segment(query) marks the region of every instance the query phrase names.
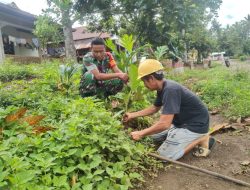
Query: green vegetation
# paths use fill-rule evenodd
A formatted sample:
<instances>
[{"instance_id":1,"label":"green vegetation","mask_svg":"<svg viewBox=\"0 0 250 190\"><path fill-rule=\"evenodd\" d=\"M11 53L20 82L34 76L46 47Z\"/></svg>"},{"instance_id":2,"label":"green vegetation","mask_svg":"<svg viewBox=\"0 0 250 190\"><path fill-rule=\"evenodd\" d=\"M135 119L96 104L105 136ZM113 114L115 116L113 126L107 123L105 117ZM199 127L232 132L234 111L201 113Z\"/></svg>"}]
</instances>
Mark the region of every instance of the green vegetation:
<instances>
[{"instance_id":1,"label":"green vegetation","mask_svg":"<svg viewBox=\"0 0 250 190\"><path fill-rule=\"evenodd\" d=\"M59 44L62 40L63 41L62 35L60 31L60 25L56 24L54 20L50 17L47 15L40 15L37 19L35 23L36 27L33 32L38 38L41 46L43 48L45 48L48 43L51 42L55 45Z\"/></svg>"},{"instance_id":2,"label":"green vegetation","mask_svg":"<svg viewBox=\"0 0 250 190\"><path fill-rule=\"evenodd\" d=\"M146 156L150 149L144 146L140 143L136 143L131 140L121 124L121 121L115 116L116 110L111 108L109 100L103 101L93 98L86 98L82 99L78 94L78 85L80 78L80 72L76 72L77 67L67 62L63 68L59 62L49 62L47 63L30 65L24 68L29 68L35 76L40 76L31 80L14 80L5 83L1 83L0 102L0 189L79 189L126 189L139 184L138 182L143 180L143 171L152 167L156 167L156 162ZM28 110L26 114L17 121L7 122L6 117L10 114L14 114L20 107L26 107ZM42 115L46 117L37 124L33 126L29 126L27 122L24 122L27 115ZM39 134L34 134L34 128L45 126L52 128L52 130ZM57 85L63 82L71 87L67 90L68 94ZM24 65L19 65L13 64L11 66L17 70L23 70ZM3 64L0 69L6 70L11 65ZM58 72L59 68L63 69L66 72ZM141 103L135 106L142 105Z\"/></svg>"},{"instance_id":3,"label":"green vegetation","mask_svg":"<svg viewBox=\"0 0 250 190\"><path fill-rule=\"evenodd\" d=\"M243 55L239 57L240 61L246 61L247 60L247 56Z\"/></svg>"},{"instance_id":4,"label":"green vegetation","mask_svg":"<svg viewBox=\"0 0 250 190\"><path fill-rule=\"evenodd\" d=\"M188 70L182 75L177 78L173 76L168 76L184 84L197 93L201 98L208 106L210 110L216 109L220 110L225 116L230 117L245 117L250 115L250 75L249 71L239 70L234 71L228 70L225 66L213 63L214 67L208 70Z\"/></svg>"},{"instance_id":5,"label":"green vegetation","mask_svg":"<svg viewBox=\"0 0 250 190\"><path fill-rule=\"evenodd\" d=\"M121 127L120 122L112 118L111 113L106 111L101 103L89 98L72 100L60 97L56 97L49 101L43 100L43 107L39 106L39 114L46 114L46 121L42 124L53 125L54 130L40 135L34 135L30 127L25 123L16 122L9 124L3 121L10 108L6 110L1 109L1 122L3 130L0 147L0 187L4 189L8 187L12 189L50 189L54 188L65 189L71 189L71 184L73 189L77 189L81 188L86 189L127 189L135 179L140 180L141 176L138 172L142 156L145 152L143 145L131 142ZM73 177L77 178L74 186L70 183ZM35 109L30 111L35 113Z\"/></svg>"},{"instance_id":6,"label":"green vegetation","mask_svg":"<svg viewBox=\"0 0 250 190\"><path fill-rule=\"evenodd\" d=\"M28 65L22 65L22 66L15 64L8 63L8 61L7 61L4 67L0 67L0 82L9 82L13 80L17 80L26 79L26 80L34 78L39 76L40 75L36 75L34 68L33 68Z\"/></svg>"},{"instance_id":7,"label":"green vegetation","mask_svg":"<svg viewBox=\"0 0 250 190\"><path fill-rule=\"evenodd\" d=\"M142 85L140 85L140 81L138 80L137 79L137 69L138 71L137 65L139 64L137 59L134 59L139 56L138 54L144 50L144 48L148 47L148 45L141 46L140 48L134 49L134 44L135 42L132 35L123 35L121 39L120 40L122 45L125 49L127 51L118 51L115 44L111 40L107 40L106 43L107 47L109 47L115 55L119 63L119 66L122 71L128 73L129 77L129 82L123 93L119 95L123 97L119 99L122 100L124 108L125 106L124 112L127 112L130 106L131 102L142 100L143 102L145 98L142 93Z\"/></svg>"},{"instance_id":8,"label":"green vegetation","mask_svg":"<svg viewBox=\"0 0 250 190\"><path fill-rule=\"evenodd\" d=\"M30 80L14 80L1 84L0 101L0 156L0 186L3 190L7 188L32 189L50 189L54 188L67 189L110 189L127 189L133 186L143 179L143 172L147 169L158 165L146 156L151 147L146 138L144 142L147 146L132 142L120 122L121 116L126 106L130 110L138 110L149 105L154 95L146 91L140 82L136 86L142 94L131 93L129 103L125 98L133 87L129 86L122 92L104 101L99 100L94 97L82 99L78 94L78 85L80 78L80 72L76 72L76 67L67 62L64 68L68 68L69 73L58 72L61 64L57 62L46 63L27 66L37 78ZM210 109L219 109L228 117L245 117L250 115L250 88L249 84L250 76L248 72L240 70L232 71L219 64L213 64L213 68L206 70L187 70L183 75L173 76L166 76L182 83L198 93ZM28 110L27 115L42 115L46 117L38 124L31 126L24 120L24 116L17 121L7 122L6 116L25 106ZM142 128L150 124L151 120L146 118L135 121L129 126ZM53 129L44 133L34 134L34 128L47 126ZM67 93L58 86L65 78L70 87ZM23 69L25 65L16 65L12 65L17 71ZM119 105L114 107L110 106L113 100L118 100ZM0 69L5 70L11 65L5 64Z\"/></svg>"},{"instance_id":9,"label":"green vegetation","mask_svg":"<svg viewBox=\"0 0 250 190\"><path fill-rule=\"evenodd\" d=\"M250 55L250 15L248 14L238 22L234 23L234 24L225 28L223 28L215 19L212 23L212 26L210 30L212 34L214 41L215 41L214 46L214 51L225 51L227 56L233 56L241 59L245 59L245 57Z\"/></svg>"},{"instance_id":10,"label":"green vegetation","mask_svg":"<svg viewBox=\"0 0 250 190\"><path fill-rule=\"evenodd\" d=\"M64 64L54 61L40 64L20 65L9 62L0 66L0 189L46 189L71 189L124 190L137 186L143 179L143 173L153 167L158 166L156 162L146 156L151 146L148 140L144 140L145 145L130 140L125 127L121 123L123 112L139 110L148 106L153 102L154 94L146 89L137 79L137 72L138 60L143 54L161 60L168 57L173 60L180 59L187 63L192 49L197 50L197 58L191 58L196 62L205 58L213 51L225 51L227 56L234 56L243 61L247 60L250 53L250 15L246 16L243 20L223 29L215 19L210 30L207 26L216 16L222 0L185 0L176 2L171 0L146 1L142 0L133 1L123 0L90 1L72 0L61 1L55 0L48 0L48 9L38 17L34 34L39 38L41 47L45 47L48 42L55 44L64 41L68 61ZM122 71L128 73L130 79L123 91L104 100L100 100L95 97L82 99L79 95L78 88L81 67L68 60L76 60L76 53L72 35L72 26L75 22L80 20L89 25L92 30L117 34L122 37L118 41L126 51L118 51L116 46L111 40L107 40L106 44L113 52ZM215 63L210 70L188 70L182 75L168 75L167 78L171 78L182 83L197 93L208 106L210 110L220 110L226 117L245 117L250 116L250 72L242 70L232 70ZM135 128L144 128L152 123L152 118L146 117L131 122L127 126ZM10 122L6 118L24 106L28 111L23 115ZM38 123L32 125L24 119L27 115L46 117ZM35 128L44 129L46 125L50 131L34 133ZM131 35L122 35L126 33Z\"/></svg>"}]
</instances>

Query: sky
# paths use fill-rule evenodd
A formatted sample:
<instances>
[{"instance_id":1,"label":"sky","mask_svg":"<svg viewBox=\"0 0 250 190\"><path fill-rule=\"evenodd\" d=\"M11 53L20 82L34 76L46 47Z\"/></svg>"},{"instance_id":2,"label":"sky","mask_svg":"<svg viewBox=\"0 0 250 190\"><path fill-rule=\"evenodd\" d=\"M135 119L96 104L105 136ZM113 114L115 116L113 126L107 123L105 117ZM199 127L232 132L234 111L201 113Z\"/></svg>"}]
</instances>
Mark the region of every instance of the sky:
<instances>
[{"instance_id":1,"label":"sky","mask_svg":"<svg viewBox=\"0 0 250 190\"><path fill-rule=\"evenodd\" d=\"M223 0L223 2L218 13L219 15L218 20L221 24L224 28L227 24L231 25L237 21L243 20L249 13L250 15L250 0ZM27 12L29 12L33 14L38 15L42 13L42 9L46 9L47 5L45 0L0 0L0 2L5 3L15 2L19 8Z\"/></svg>"}]
</instances>

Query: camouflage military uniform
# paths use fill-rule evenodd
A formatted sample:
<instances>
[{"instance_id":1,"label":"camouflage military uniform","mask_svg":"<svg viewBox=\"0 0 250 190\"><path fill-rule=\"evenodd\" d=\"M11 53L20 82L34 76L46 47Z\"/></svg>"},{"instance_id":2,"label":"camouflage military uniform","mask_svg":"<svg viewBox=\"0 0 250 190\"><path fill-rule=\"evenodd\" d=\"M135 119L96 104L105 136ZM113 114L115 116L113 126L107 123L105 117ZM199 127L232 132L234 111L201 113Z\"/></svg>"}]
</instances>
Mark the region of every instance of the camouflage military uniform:
<instances>
[{"instance_id":1,"label":"camouflage military uniform","mask_svg":"<svg viewBox=\"0 0 250 190\"><path fill-rule=\"evenodd\" d=\"M91 72L92 70L97 69L98 69L100 73L108 73L115 65L116 67L116 63L111 53L107 52L105 58L101 61L99 61L93 57L91 51L84 56L83 61L84 65L83 66L83 73L81 77L80 86L79 91L80 89L80 95L83 97L92 96L96 95L101 98L116 94L117 93L122 90L123 86L123 81L119 79L103 80L96 80Z\"/></svg>"}]
</instances>

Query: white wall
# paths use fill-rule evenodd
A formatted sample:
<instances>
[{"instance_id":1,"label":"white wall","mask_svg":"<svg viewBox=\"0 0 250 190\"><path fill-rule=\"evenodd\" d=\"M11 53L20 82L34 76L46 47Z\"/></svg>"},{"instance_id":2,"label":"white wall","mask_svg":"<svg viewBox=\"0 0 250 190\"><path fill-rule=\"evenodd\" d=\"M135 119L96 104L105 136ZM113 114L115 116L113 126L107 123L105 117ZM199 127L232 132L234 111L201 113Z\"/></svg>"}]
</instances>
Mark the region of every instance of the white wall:
<instances>
[{"instance_id":1,"label":"white wall","mask_svg":"<svg viewBox=\"0 0 250 190\"><path fill-rule=\"evenodd\" d=\"M30 39L29 41L31 41L31 39L35 36L31 33L27 32L23 32L17 31L15 27L10 26L6 26L2 28L2 33L6 33L4 34L18 38ZM29 49L25 47L23 46L25 45L19 46L17 43L15 46L14 44L14 49L15 55L24 56L32 56L39 57L39 53L37 49Z\"/></svg>"},{"instance_id":2,"label":"white wall","mask_svg":"<svg viewBox=\"0 0 250 190\"><path fill-rule=\"evenodd\" d=\"M39 57L39 53L37 49L29 49L27 48L22 46L20 47L17 45L18 46L14 46L15 55L24 56L30 56Z\"/></svg>"}]
</instances>

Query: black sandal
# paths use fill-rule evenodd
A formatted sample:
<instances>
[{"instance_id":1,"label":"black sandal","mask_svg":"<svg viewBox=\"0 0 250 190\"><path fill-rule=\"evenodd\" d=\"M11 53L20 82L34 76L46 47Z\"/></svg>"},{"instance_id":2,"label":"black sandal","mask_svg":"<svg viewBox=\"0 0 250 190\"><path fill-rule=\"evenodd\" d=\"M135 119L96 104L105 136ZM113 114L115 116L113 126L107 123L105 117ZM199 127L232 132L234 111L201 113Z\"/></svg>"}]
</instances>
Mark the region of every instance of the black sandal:
<instances>
[{"instance_id":1,"label":"black sandal","mask_svg":"<svg viewBox=\"0 0 250 190\"><path fill-rule=\"evenodd\" d=\"M215 147L216 143L216 142L215 138L214 138L210 136L209 139L209 150L211 150Z\"/></svg>"}]
</instances>

